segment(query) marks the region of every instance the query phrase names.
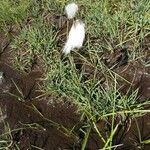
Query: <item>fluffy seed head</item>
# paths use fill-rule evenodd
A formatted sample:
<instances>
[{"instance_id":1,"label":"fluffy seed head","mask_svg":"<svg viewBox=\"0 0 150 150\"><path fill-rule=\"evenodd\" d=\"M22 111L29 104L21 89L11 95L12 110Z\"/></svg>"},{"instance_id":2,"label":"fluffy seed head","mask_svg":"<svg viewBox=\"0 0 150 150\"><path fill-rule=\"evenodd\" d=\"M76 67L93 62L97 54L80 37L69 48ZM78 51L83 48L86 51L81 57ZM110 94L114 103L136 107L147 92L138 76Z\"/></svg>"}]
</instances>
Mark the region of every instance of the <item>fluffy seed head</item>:
<instances>
[{"instance_id":1,"label":"fluffy seed head","mask_svg":"<svg viewBox=\"0 0 150 150\"><path fill-rule=\"evenodd\" d=\"M82 47L85 36L85 24L80 20L76 20L73 24L69 32L68 38L66 43L65 44L63 51L63 53L67 54L71 52L70 51L74 49L75 48L80 48Z\"/></svg>"},{"instance_id":2,"label":"fluffy seed head","mask_svg":"<svg viewBox=\"0 0 150 150\"><path fill-rule=\"evenodd\" d=\"M68 19L73 19L75 16L78 10L78 5L74 3L69 3L71 4L66 5L65 10L66 15L67 14Z\"/></svg>"},{"instance_id":3,"label":"fluffy seed head","mask_svg":"<svg viewBox=\"0 0 150 150\"><path fill-rule=\"evenodd\" d=\"M2 84L3 80L3 72L0 72L0 84Z\"/></svg>"}]
</instances>

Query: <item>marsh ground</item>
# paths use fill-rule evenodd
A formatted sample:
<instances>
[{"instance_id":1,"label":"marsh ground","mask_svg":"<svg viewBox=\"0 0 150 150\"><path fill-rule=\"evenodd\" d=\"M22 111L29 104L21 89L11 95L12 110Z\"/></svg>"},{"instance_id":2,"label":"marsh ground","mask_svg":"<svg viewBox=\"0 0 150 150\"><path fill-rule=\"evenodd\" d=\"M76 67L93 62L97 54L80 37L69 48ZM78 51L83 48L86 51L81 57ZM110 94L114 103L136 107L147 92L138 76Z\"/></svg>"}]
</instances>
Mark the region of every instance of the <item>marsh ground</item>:
<instances>
[{"instance_id":1,"label":"marsh ground","mask_svg":"<svg viewBox=\"0 0 150 150\"><path fill-rule=\"evenodd\" d=\"M150 106L149 108L150 98L150 2L146 0L142 0L138 2L133 0L126 1L122 0L112 0L92 1L88 0L76 1L79 5L80 9L78 13L77 18L83 19L86 24L86 39L82 48L73 52L65 57L62 53L64 42L63 35L65 24L67 20L64 13L64 7L70 1L36 0L21 0L17 1L7 0L2 0L0 7L0 71L3 77L0 81L0 135L0 149L21 150L33 149L56 150L63 149L74 150L121 149L130 150L142 149L146 150L150 149Z\"/></svg>"}]
</instances>

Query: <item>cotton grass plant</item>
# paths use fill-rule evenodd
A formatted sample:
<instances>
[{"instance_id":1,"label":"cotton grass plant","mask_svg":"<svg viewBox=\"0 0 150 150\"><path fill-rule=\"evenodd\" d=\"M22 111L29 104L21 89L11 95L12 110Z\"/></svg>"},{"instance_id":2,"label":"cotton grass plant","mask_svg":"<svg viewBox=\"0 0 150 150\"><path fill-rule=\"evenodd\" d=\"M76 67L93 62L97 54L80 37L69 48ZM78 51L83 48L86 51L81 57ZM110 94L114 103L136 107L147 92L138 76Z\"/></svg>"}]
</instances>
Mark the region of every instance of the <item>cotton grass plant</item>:
<instances>
[{"instance_id":1,"label":"cotton grass plant","mask_svg":"<svg viewBox=\"0 0 150 150\"><path fill-rule=\"evenodd\" d=\"M69 51L76 49L74 48L78 48L78 49L82 47L85 36L85 25L82 20L75 19L77 20L73 21L73 23L70 30L68 35L67 36L67 40L63 49L63 53L68 54L71 52ZM78 10L79 9L77 4L73 3L70 4L69 4L65 7L65 11L68 18L69 19L74 19L75 16Z\"/></svg>"},{"instance_id":2,"label":"cotton grass plant","mask_svg":"<svg viewBox=\"0 0 150 150\"><path fill-rule=\"evenodd\" d=\"M149 99L142 103L137 103L137 91L133 92L130 96L122 95L117 88L116 74L105 66L102 62L99 54L107 52L113 52L113 50L127 45L130 53L129 52L130 57L129 61L139 58L143 49L141 41L145 40L145 37L150 34L149 30L150 30L149 24L150 20L149 16L150 12L150 2L146 0L142 0L135 3L131 0L127 1L122 0L120 1L116 0L110 1L109 0L95 1L79 0L75 2L83 7L83 10L79 11L78 17L83 18L86 25L86 30L88 35L84 46L81 47L81 50L84 50L88 53L90 61L82 56L85 61L99 71L105 74L105 78L111 78L112 82L107 90L101 86L100 81L94 77L86 81L82 80L84 76L83 72L78 72L75 66L74 59L72 55L70 57L66 62L62 61L61 57L63 47L57 47L55 40L56 32L55 34L51 26L46 26L42 18L43 13L40 8L45 9L45 11L57 14L64 14L64 9L68 2L69 1L52 1L47 0L42 3L35 1L37 5L32 5L31 12L34 22L31 26L24 26L19 36L16 37L12 45L12 50L21 56L22 52L28 55L23 55L19 61L17 56L13 66L20 70L25 71L29 69L30 64L33 60L33 54L40 56L44 61L45 66L47 69L41 90L47 94L53 94L60 97L65 97L77 105L84 119L84 126L80 129L84 131L84 138L82 142L82 150L85 149L91 130L94 127L98 136L104 143L104 149L112 149L112 140L117 128L114 124L114 119L118 114L124 116L129 115L133 118L150 112L150 111L144 108L144 106L150 103ZM112 117L111 135L106 139L102 136L96 124L101 119L107 120L108 117ZM5 2L6 6L10 4L7 0L0 4L1 8ZM1 14L8 13L6 8ZM17 18L13 17L14 21L18 21ZM8 23L13 19L7 19ZM13 13L6 16L10 17ZM4 19L4 14L3 17L0 21ZM80 48L78 52L80 54Z\"/></svg>"}]
</instances>

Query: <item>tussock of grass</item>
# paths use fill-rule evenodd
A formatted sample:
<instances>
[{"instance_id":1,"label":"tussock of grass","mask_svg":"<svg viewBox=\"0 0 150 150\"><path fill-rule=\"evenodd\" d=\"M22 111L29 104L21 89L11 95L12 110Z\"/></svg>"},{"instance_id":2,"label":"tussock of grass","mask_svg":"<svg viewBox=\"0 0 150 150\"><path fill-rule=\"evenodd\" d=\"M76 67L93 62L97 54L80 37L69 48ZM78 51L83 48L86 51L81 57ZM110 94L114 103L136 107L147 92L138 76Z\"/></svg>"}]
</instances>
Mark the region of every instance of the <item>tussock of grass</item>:
<instances>
[{"instance_id":1,"label":"tussock of grass","mask_svg":"<svg viewBox=\"0 0 150 150\"><path fill-rule=\"evenodd\" d=\"M0 23L2 28L4 24L8 25L6 24L11 25L13 25L15 23L20 23L27 15L27 11L31 4L31 1L29 0L21 0L17 1L9 0L1 0L0 5Z\"/></svg>"},{"instance_id":2,"label":"tussock of grass","mask_svg":"<svg viewBox=\"0 0 150 150\"><path fill-rule=\"evenodd\" d=\"M107 119L109 115L113 118L118 114L124 115L128 114L133 117L149 112L148 110L144 110L143 106L149 103L149 101L142 104L137 103L137 91L133 92L130 96L122 96L116 86L116 76L105 67L101 61L100 53L111 52L115 49L118 49L124 47L128 47L130 57L129 61L140 58L144 48L143 44L145 40L150 34L150 1L146 0L137 1L131 0L104 0L98 1L88 0L83 0L77 1L83 8L77 16L84 18L86 25L87 34L88 38L83 48L89 55L89 62L97 69L105 73L106 78L110 78L113 81L108 90L104 89L100 84L100 81L93 77L92 79L85 82L83 79L83 72L79 73L78 72L75 67L73 56L69 55L65 63L61 58L62 48L58 47L56 40L56 36L57 32L53 29L51 22L44 23L43 15L46 13L63 15L64 5L69 1L63 0L64 1L42 0L39 2L35 0L21 0L18 2L10 0L2 0L0 3L0 22L1 26L5 25L18 23L28 17L32 17L32 23L30 24L22 25L22 29L19 35L15 39L11 46L16 54L16 58L14 64L15 67L25 72L31 64L35 55L43 59L45 65L48 69L45 80L46 80L44 87L45 92L53 93L61 97L65 96L72 100L79 108L87 118L87 126L83 143L82 149L85 149L89 134L91 129L99 119ZM111 149L112 145L112 139L118 126L114 126L112 121L112 131L110 137L104 140L97 128L98 135L105 141L104 149ZM149 140L141 142L147 143ZM6 141L0 141L5 144ZM146 66L150 66L147 62Z\"/></svg>"}]
</instances>

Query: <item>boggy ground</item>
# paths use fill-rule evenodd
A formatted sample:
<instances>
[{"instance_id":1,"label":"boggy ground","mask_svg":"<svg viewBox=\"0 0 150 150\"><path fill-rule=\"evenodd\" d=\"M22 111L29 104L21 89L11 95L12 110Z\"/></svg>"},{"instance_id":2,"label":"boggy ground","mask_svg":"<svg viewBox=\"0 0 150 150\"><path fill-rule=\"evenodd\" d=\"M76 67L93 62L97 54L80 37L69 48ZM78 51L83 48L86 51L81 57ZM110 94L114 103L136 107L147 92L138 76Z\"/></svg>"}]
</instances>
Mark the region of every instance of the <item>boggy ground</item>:
<instances>
[{"instance_id":1,"label":"boggy ground","mask_svg":"<svg viewBox=\"0 0 150 150\"><path fill-rule=\"evenodd\" d=\"M29 149L60 150L81 150L85 137L83 133L85 123L87 118L81 118L82 114L76 105L71 102L71 100L66 97L61 98L50 93L43 93L39 87L43 84L41 80L44 66L39 63L43 60L37 60L28 66L31 68L26 71L29 73L24 73L13 68L14 58L19 56L22 51L18 54L10 47L12 41L15 35L20 31L14 26L9 29L8 34L1 33L0 42L0 111L0 138L9 140L7 145L9 149L18 149L25 150ZM118 74L117 79L117 87L123 95L129 95L138 88L138 98L137 102L140 103L145 101L150 98L150 68L143 65L140 60L128 61L127 49L117 49L116 51L103 57L104 64L112 71ZM150 114L149 113L136 117L132 117L128 114L118 115L115 117L113 126L117 128L112 140L112 144L113 146L117 145L118 147L113 149L128 150L136 150L141 149L146 150L150 150L150 145L148 141L150 138ZM94 127L93 127L89 135L85 150L97 150L103 148L106 143L98 135ZM74 61L76 64L76 68L79 72L83 72L83 77L85 81L93 78L93 72L95 72L95 67L90 66L87 62L78 59L81 57L77 56ZM96 125L105 140L112 134L112 117L110 116L107 120L99 119ZM112 82L112 78L105 78L104 74L99 69L96 74L96 79L101 81L102 87L107 90ZM145 47L144 61L149 61L150 53L148 45L150 40L148 37L144 47ZM58 33L64 35L60 32L62 31L63 33L64 27L63 25ZM148 110L150 107L148 104L143 107ZM53 18L56 23L59 19L59 17ZM58 41L58 44L62 44L62 41ZM30 23L32 23L32 18L31 18ZM29 55L27 54L22 56ZM1 146L5 146L5 144Z\"/></svg>"},{"instance_id":2,"label":"boggy ground","mask_svg":"<svg viewBox=\"0 0 150 150\"><path fill-rule=\"evenodd\" d=\"M39 72L31 72L30 74L24 75L13 69L9 66L0 62L0 71L4 73L4 78L1 84L0 93L0 104L2 112L3 120L1 120L1 135L5 130L4 122L8 122L11 133L13 143L11 146L12 150L17 144L19 148L24 150L29 149L37 149L34 147L39 147L47 150L52 149L80 149L80 143L82 139L82 135L80 134L79 129L84 122L80 122L80 113L78 112L76 107L67 100L60 101L59 98L50 96L40 98L36 98L40 93L35 92L36 83L41 75ZM149 114L133 119L126 117L125 121L121 117L116 118L115 122L119 124L118 129L113 139L114 146L121 144L119 149L149 149L149 145L140 144L139 135L141 140L146 140L150 138L150 128L149 121L150 123L150 118ZM86 149L92 150L95 149L102 148L104 144L99 138L93 128L93 130L90 135L87 147ZM100 120L97 125L105 138L107 132L109 135L111 123ZM73 127L73 134L67 134Z\"/></svg>"},{"instance_id":3,"label":"boggy ground","mask_svg":"<svg viewBox=\"0 0 150 150\"><path fill-rule=\"evenodd\" d=\"M0 125L0 129L1 136L6 136L8 125L9 127L11 137L10 141L12 142L9 147L11 149L16 149L18 146L20 150L37 149L39 148L47 150L64 149L71 150L73 149L80 150L84 138L83 134L80 130L84 124L84 121L80 121L81 115L77 107L67 98L60 99L60 98L49 94L43 95L43 93L38 91L38 86L43 83L40 80L42 74L39 70L34 70L27 74L17 71L11 67L11 52L9 48L9 41L5 41L1 42L1 47L5 47L1 53L0 60L0 70L1 74L0 83L0 106L1 110ZM149 68L145 68L139 61L129 62L125 61L120 66L120 63L124 57L121 51L118 55L114 53L105 59L105 63L110 69L113 65L113 71L117 73L130 82L125 82L122 78L118 78L118 86L123 94L129 94L128 89L131 91L139 87L139 102L150 98L150 79ZM130 118L128 115L124 116L118 115L115 120L115 123L118 127L112 141L114 145L118 145L118 149L130 150L142 149L146 150L150 149L150 144L140 142L150 139L150 114L146 114L136 118ZM88 150L96 150L101 148L105 145L98 135L93 127L89 136L86 148ZM109 117L108 121L100 120L96 124L105 139L111 134L111 128L112 118ZM91 69L86 65L82 63L85 73L85 79L90 77L92 69ZM102 83L104 87L107 82L105 78ZM149 104L144 107L149 110ZM98 77L102 76L100 72L97 76ZM115 68L113 64L117 64ZM2 46L2 42L5 46ZM132 83L132 86L128 83Z\"/></svg>"}]
</instances>

